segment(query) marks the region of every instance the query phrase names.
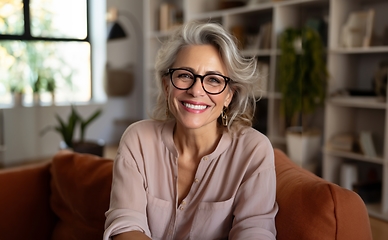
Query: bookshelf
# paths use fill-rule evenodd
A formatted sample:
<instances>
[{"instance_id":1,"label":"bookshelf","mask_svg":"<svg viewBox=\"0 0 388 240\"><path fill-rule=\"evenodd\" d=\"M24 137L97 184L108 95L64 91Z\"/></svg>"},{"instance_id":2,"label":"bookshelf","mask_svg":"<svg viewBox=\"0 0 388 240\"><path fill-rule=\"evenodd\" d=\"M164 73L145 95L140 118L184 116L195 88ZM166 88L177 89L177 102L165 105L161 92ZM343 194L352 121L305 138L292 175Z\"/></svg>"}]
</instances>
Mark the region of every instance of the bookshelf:
<instances>
[{"instance_id":1,"label":"bookshelf","mask_svg":"<svg viewBox=\"0 0 388 240\"><path fill-rule=\"evenodd\" d=\"M219 1L195 0L144 0L144 27L145 50L144 65L144 102L147 113L152 109L155 97L153 89L153 70L155 55L161 43L171 34L171 30L161 31L158 26L160 5L164 3L172 4L182 11L183 22L193 20L218 22L231 32L238 27L238 31L243 31L244 36L255 36L265 24L271 23L271 28L269 32L269 42L263 47L244 48L240 50L244 56L257 58L260 62L268 64L268 75L265 92L257 112L258 120L257 126L268 136L274 147L286 150L285 129L285 124L280 112L280 104L283 100L278 87L277 75L278 61L281 53L278 47L278 36L288 27L301 27L311 18L323 20L327 25L327 33L323 39L327 47L326 57L330 76L327 90L328 96L324 109L318 113L314 123L314 127L320 128L324 134L321 156L323 177L331 182L340 183L340 168L343 163L354 163L363 166L372 166L378 169L378 174L382 181L381 199L378 203L367 204L371 215L381 219L388 220L388 152L384 151L388 148L387 101L380 101L375 97L343 96L333 96L338 90L346 88L361 88L366 89L370 87L370 80L377 64L384 59L388 60L388 46L380 45L367 47L343 48L339 43L339 38L342 28L351 12L371 9L375 9L375 32L381 35L388 24L388 20L385 15L388 10L388 2L384 0L298 0L268 1L261 3L232 8L220 9ZM362 131L368 131L372 133L378 156L374 157L368 157L358 152L348 152L340 151L326 147L326 143L336 134L347 131L358 133Z\"/></svg>"}]
</instances>

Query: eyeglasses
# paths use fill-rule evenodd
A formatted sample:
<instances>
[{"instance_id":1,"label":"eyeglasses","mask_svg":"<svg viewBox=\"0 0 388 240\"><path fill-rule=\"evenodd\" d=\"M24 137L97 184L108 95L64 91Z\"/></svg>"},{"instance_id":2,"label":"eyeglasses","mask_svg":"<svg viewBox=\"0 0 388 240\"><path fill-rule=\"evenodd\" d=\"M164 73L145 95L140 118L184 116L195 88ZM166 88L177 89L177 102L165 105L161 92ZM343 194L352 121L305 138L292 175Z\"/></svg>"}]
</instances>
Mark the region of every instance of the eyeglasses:
<instances>
[{"instance_id":1,"label":"eyeglasses","mask_svg":"<svg viewBox=\"0 0 388 240\"><path fill-rule=\"evenodd\" d=\"M195 74L189 70L181 68L170 68L166 74L170 74L170 78L172 83L174 87L180 90L187 90L191 88L196 82L196 78L200 78L202 87L206 93L214 95L222 93L225 89L228 83L231 79L227 77L220 74L216 74L214 73L202 75Z\"/></svg>"}]
</instances>

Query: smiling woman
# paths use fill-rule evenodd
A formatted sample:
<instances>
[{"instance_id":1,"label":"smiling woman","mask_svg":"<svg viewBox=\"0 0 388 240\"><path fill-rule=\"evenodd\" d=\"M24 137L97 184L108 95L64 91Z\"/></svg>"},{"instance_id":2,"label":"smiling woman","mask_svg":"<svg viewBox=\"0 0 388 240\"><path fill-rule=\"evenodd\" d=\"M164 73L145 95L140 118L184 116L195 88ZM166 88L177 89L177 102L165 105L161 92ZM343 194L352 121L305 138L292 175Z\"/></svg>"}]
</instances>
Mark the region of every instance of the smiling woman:
<instances>
[{"instance_id":1,"label":"smiling woman","mask_svg":"<svg viewBox=\"0 0 388 240\"><path fill-rule=\"evenodd\" d=\"M16 0L5 0L0 3L0 73L0 105L12 105L12 93L20 93L24 95L23 105L30 105L33 101L33 96L39 95L42 104L48 104L54 101L58 103L75 102L85 102L91 99L91 48L88 35L87 1L73 0L69 1L51 0L32 0L28 1Z\"/></svg>"}]
</instances>

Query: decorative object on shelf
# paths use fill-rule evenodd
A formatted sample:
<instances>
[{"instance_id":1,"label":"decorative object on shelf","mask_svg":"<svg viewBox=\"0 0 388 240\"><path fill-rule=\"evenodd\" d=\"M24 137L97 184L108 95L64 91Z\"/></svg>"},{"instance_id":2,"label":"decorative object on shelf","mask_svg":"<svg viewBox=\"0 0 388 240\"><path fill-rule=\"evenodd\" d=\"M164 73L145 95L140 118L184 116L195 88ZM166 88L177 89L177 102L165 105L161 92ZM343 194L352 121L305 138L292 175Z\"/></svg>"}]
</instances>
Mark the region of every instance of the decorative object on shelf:
<instances>
[{"instance_id":1,"label":"decorative object on shelf","mask_svg":"<svg viewBox=\"0 0 388 240\"><path fill-rule=\"evenodd\" d=\"M377 157L377 155L376 151L372 137L372 133L369 131L362 131L361 133L360 131L359 140L360 148L363 154L369 157L373 157L373 158Z\"/></svg>"},{"instance_id":2,"label":"decorative object on shelf","mask_svg":"<svg viewBox=\"0 0 388 240\"><path fill-rule=\"evenodd\" d=\"M304 27L300 29L292 28L287 29L280 35L280 43L281 53L279 63L279 84L282 95L281 108L282 115L285 117L286 127L290 127L287 132L287 150L293 160L301 165L310 162L310 158L314 158L319 152L321 144L321 134L319 130L311 129L309 120L318 107L323 106L325 98L328 73L324 57L324 47L319 33L310 27ZM308 137L308 141L303 139ZM305 144L315 144L308 146Z\"/></svg>"},{"instance_id":3,"label":"decorative object on shelf","mask_svg":"<svg viewBox=\"0 0 388 240\"><path fill-rule=\"evenodd\" d=\"M76 152L94 154L99 156L103 156L104 141L100 140L94 141L85 139L87 127L102 114L102 109L97 109L91 116L86 119L83 119L74 106L71 106L71 112L66 123L57 113L55 116L59 124L55 126L49 126L45 128L41 131L41 135L45 134L49 131L54 130L58 132L61 136L63 141L59 144L61 148L67 148L71 149ZM74 138L76 127L79 126L80 133L80 137L77 142Z\"/></svg>"},{"instance_id":4,"label":"decorative object on shelf","mask_svg":"<svg viewBox=\"0 0 388 240\"><path fill-rule=\"evenodd\" d=\"M342 28L340 36L340 46L347 48L358 47L368 47L372 45L373 30L375 13L374 9L363 11L358 11L350 13L346 23Z\"/></svg>"},{"instance_id":5,"label":"decorative object on shelf","mask_svg":"<svg viewBox=\"0 0 388 240\"><path fill-rule=\"evenodd\" d=\"M386 61L382 61L380 64L379 68L376 72L374 76L374 89L376 94L381 101L385 102L386 100L387 91L388 73L388 60Z\"/></svg>"},{"instance_id":6,"label":"decorative object on shelf","mask_svg":"<svg viewBox=\"0 0 388 240\"><path fill-rule=\"evenodd\" d=\"M259 31L255 33L244 34L244 40L246 44L244 44L244 48L245 50L266 49L271 49L272 41L272 22L266 22L268 23L261 24L260 27Z\"/></svg>"},{"instance_id":7,"label":"decorative object on shelf","mask_svg":"<svg viewBox=\"0 0 388 240\"><path fill-rule=\"evenodd\" d=\"M166 31L171 30L176 27L181 25L183 22L183 12L174 4L166 2L162 2L160 6L159 11L159 30L162 31Z\"/></svg>"},{"instance_id":8,"label":"decorative object on shelf","mask_svg":"<svg viewBox=\"0 0 388 240\"><path fill-rule=\"evenodd\" d=\"M353 190L353 185L357 183L358 181L358 168L356 164L348 163L344 163L341 165L340 174L341 177L340 182L340 186L347 189L352 190Z\"/></svg>"},{"instance_id":9,"label":"decorative object on shelf","mask_svg":"<svg viewBox=\"0 0 388 240\"><path fill-rule=\"evenodd\" d=\"M357 139L356 134L352 133L339 133L335 135L328 141L327 146L330 149L339 150L343 151L352 152L357 151Z\"/></svg>"}]
</instances>

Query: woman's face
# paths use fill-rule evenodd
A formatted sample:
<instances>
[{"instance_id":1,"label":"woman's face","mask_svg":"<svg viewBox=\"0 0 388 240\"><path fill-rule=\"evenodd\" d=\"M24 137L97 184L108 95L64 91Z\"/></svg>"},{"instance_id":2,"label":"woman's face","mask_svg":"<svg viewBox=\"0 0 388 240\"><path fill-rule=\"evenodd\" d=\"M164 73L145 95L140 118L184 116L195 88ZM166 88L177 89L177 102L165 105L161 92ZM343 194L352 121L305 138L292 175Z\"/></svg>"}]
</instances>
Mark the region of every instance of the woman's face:
<instances>
[{"instance_id":1,"label":"woman's face","mask_svg":"<svg viewBox=\"0 0 388 240\"><path fill-rule=\"evenodd\" d=\"M215 95L208 94L203 90L200 78L196 78L193 86L187 90L180 90L172 86L169 75L165 85L168 96L167 96L171 113L175 116L177 123L188 129L211 128L217 128L217 119L220 115L224 106L227 107L232 99L233 93L228 85L222 93ZM204 75L210 73L217 73L226 76L227 74L226 68L217 49L211 45L195 45L191 46L186 46L179 51L175 62L171 68L183 68L188 69L195 74Z\"/></svg>"}]
</instances>

